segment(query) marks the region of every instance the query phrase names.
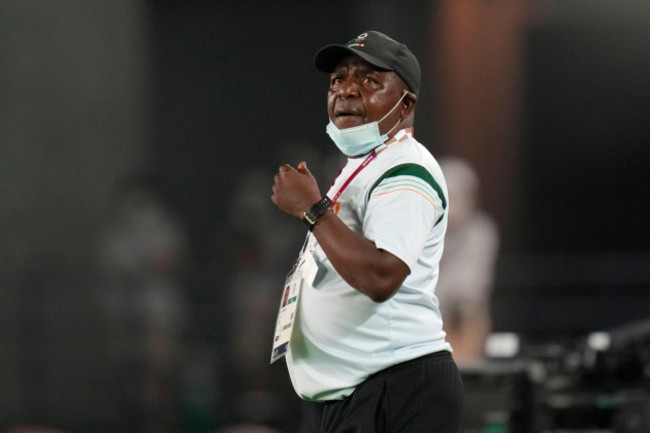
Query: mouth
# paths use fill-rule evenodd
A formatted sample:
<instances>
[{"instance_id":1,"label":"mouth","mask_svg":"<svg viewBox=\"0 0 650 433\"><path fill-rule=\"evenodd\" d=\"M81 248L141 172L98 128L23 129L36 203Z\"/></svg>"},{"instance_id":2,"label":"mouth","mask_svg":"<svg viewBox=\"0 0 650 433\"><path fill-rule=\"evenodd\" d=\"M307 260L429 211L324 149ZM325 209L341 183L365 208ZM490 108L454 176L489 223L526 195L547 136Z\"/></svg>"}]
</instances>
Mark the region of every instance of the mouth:
<instances>
[{"instance_id":1,"label":"mouth","mask_svg":"<svg viewBox=\"0 0 650 433\"><path fill-rule=\"evenodd\" d=\"M348 127L357 126L363 124L365 119L364 115L360 112L356 110L337 109L334 113L334 122L338 127L342 129Z\"/></svg>"}]
</instances>

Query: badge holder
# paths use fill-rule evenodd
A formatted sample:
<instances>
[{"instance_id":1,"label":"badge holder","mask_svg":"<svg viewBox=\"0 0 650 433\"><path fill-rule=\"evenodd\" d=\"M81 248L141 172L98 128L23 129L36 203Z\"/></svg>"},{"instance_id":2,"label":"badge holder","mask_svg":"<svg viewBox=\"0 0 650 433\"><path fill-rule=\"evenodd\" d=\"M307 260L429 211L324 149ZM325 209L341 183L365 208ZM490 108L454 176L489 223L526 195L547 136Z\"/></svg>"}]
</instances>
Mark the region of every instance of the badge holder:
<instances>
[{"instance_id":1,"label":"badge holder","mask_svg":"<svg viewBox=\"0 0 650 433\"><path fill-rule=\"evenodd\" d=\"M313 281L317 273L318 267L311 252L301 255L286 278L277 318L271 358L271 364L285 355L287 351L292 335L298 307L300 294L304 281Z\"/></svg>"},{"instance_id":2,"label":"badge holder","mask_svg":"<svg viewBox=\"0 0 650 433\"><path fill-rule=\"evenodd\" d=\"M291 271L287 275L277 317L271 357L271 364L283 357L286 353L293 329L302 280L301 275L304 264L304 260L301 256L294 265Z\"/></svg>"}]
</instances>

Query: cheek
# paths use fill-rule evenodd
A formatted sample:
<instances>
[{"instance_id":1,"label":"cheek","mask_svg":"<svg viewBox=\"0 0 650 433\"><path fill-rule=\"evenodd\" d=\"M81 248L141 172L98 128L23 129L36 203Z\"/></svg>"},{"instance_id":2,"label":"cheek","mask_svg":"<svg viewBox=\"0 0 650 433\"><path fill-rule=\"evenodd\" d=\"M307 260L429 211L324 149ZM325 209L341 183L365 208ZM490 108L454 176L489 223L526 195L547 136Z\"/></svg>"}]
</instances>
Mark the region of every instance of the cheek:
<instances>
[{"instance_id":1,"label":"cheek","mask_svg":"<svg viewBox=\"0 0 650 433\"><path fill-rule=\"evenodd\" d=\"M372 104L378 106L389 105L387 104L395 103L397 100L392 92L382 91L375 92L369 92L367 95L367 101Z\"/></svg>"},{"instance_id":2,"label":"cheek","mask_svg":"<svg viewBox=\"0 0 650 433\"><path fill-rule=\"evenodd\" d=\"M385 103L385 99L381 97L375 96L371 96L364 101L366 110L368 115L372 117L383 116L387 110L384 109Z\"/></svg>"},{"instance_id":3,"label":"cheek","mask_svg":"<svg viewBox=\"0 0 650 433\"><path fill-rule=\"evenodd\" d=\"M336 95L331 92L329 92L327 96L327 103L328 107L332 106L336 98Z\"/></svg>"},{"instance_id":4,"label":"cheek","mask_svg":"<svg viewBox=\"0 0 650 433\"><path fill-rule=\"evenodd\" d=\"M336 96L330 95L328 95L327 100L327 111L331 118L331 116L332 112L333 113Z\"/></svg>"}]
</instances>

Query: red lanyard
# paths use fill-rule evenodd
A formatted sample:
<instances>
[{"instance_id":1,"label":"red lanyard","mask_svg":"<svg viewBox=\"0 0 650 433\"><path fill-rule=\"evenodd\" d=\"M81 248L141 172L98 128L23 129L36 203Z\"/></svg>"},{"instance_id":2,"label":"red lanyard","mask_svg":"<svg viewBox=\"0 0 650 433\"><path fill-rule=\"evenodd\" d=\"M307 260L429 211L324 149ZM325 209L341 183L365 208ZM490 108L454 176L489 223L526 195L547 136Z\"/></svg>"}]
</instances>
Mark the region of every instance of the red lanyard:
<instances>
[{"instance_id":1,"label":"red lanyard","mask_svg":"<svg viewBox=\"0 0 650 433\"><path fill-rule=\"evenodd\" d=\"M355 170L344 183L332 199L332 203L336 203L337 200L343 192L348 186L351 182L359 173L362 170L371 162L375 159L378 153L376 149L374 149ZM402 134L397 141L403 140L408 132L412 135L413 133L413 128L407 128L406 131L408 131L406 134ZM385 144L387 145L392 143L392 139ZM380 150L381 152L385 147Z\"/></svg>"},{"instance_id":2,"label":"red lanyard","mask_svg":"<svg viewBox=\"0 0 650 433\"><path fill-rule=\"evenodd\" d=\"M376 158L377 154L376 150L373 150L370 155L367 156L364 160L347 179L332 199L332 201L334 204L343 192L349 185L354 178L371 162Z\"/></svg>"}]
</instances>

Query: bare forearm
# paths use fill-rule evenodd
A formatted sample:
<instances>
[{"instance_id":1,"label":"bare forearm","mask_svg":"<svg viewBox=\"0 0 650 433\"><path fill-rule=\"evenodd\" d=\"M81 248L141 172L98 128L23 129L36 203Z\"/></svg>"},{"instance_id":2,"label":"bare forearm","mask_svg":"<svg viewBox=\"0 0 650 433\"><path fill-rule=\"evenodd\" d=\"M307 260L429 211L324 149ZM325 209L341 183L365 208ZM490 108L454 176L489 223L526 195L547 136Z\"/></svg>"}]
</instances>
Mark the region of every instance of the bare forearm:
<instances>
[{"instance_id":1,"label":"bare forearm","mask_svg":"<svg viewBox=\"0 0 650 433\"><path fill-rule=\"evenodd\" d=\"M313 233L333 266L343 279L355 289L377 302L382 302L390 298L399 288L410 271L405 263L393 255L376 247L372 242L348 228L334 213L328 212L319 218L313 229ZM301 162L296 170L287 164L280 167L274 179L272 201L281 210L299 219L320 197L317 183L307 168L306 163Z\"/></svg>"}]
</instances>

